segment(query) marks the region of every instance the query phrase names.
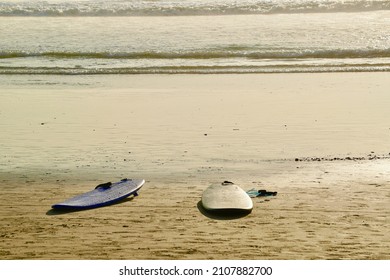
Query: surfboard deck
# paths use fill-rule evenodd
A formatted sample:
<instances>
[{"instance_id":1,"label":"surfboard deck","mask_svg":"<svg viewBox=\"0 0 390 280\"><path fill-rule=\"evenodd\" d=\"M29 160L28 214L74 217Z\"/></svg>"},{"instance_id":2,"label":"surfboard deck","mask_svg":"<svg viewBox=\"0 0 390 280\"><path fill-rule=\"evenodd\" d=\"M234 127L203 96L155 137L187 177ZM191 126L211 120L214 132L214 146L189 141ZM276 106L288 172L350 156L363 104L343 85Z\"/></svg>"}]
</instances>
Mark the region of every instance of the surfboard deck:
<instances>
[{"instance_id":1,"label":"surfboard deck","mask_svg":"<svg viewBox=\"0 0 390 280\"><path fill-rule=\"evenodd\" d=\"M205 210L210 211L216 212L241 211L251 212L253 208L253 204L252 200L246 192L238 186L233 183L229 182L225 182L220 184L214 184L205 189L202 195L201 203Z\"/></svg>"},{"instance_id":2,"label":"surfboard deck","mask_svg":"<svg viewBox=\"0 0 390 280\"><path fill-rule=\"evenodd\" d=\"M124 179L120 181L115 183L107 183L99 185L93 190L76 196L57 204L52 205L52 209L88 209L106 206L113 204L131 195L137 196L139 190L143 185L146 181L143 179Z\"/></svg>"}]
</instances>

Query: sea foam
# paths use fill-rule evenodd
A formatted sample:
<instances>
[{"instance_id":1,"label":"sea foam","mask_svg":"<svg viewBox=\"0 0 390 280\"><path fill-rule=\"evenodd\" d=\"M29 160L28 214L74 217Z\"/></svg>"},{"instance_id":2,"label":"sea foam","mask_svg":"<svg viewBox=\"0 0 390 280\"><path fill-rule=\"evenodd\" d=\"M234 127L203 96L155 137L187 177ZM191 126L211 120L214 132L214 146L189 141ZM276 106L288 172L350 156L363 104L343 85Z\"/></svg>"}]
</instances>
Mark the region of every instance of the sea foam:
<instances>
[{"instance_id":1,"label":"sea foam","mask_svg":"<svg viewBox=\"0 0 390 280\"><path fill-rule=\"evenodd\" d=\"M243 0L239 1L233 0L191 0L187 1L179 0L146 0L88 1L64 1L52 0L50 1L4 1L0 2L0 16L113 16L180 16L203 15L228 15L251 14L303 13L344 12L352 12L382 10L390 10L390 1L386 0L369 1L361 0Z\"/></svg>"}]
</instances>

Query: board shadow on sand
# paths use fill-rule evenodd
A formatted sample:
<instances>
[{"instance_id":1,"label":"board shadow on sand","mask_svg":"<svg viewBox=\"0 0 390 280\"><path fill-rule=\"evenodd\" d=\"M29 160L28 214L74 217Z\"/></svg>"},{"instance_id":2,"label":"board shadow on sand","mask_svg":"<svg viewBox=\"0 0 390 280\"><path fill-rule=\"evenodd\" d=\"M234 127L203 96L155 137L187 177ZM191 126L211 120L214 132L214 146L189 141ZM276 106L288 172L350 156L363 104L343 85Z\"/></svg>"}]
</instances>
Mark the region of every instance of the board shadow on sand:
<instances>
[{"instance_id":1,"label":"board shadow on sand","mask_svg":"<svg viewBox=\"0 0 390 280\"><path fill-rule=\"evenodd\" d=\"M61 209L51 209L46 212L46 215L52 216L57 215L61 215L73 213L77 212L94 210L98 208L103 208L101 207L96 207L92 208L76 209L72 208L66 209L67 208ZM134 199L134 196L132 196L123 199L117 202L103 207L107 207L115 205L117 205L131 201Z\"/></svg>"},{"instance_id":2,"label":"board shadow on sand","mask_svg":"<svg viewBox=\"0 0 390 280\"><path fill-rule=\"evenodd\" d=\"M229 209L217 210L209 211L204 208L202 204L202 201L198 201L197 206L198 210L205 216L211 219L220 220L230 220L243 218L251 213L252 212L248 210L234 209Z\"/></svg>"}]
</instances>

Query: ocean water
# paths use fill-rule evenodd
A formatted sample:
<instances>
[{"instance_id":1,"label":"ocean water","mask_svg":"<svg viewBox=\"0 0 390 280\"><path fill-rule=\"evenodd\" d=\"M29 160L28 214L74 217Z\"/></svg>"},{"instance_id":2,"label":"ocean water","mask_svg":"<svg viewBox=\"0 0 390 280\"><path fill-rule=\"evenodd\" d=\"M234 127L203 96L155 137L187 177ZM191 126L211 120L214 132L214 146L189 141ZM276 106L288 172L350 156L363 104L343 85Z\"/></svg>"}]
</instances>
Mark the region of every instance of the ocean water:
<instances>
[{"instance_id":1,"label":"ocean water","mask_svg":"<svg viewBox=\"0 0 390 280\"><path fill-rule=\"evenodd\" d=\"M75 75L92 74L217 73L257 73L390 71L390 0L369 1L357 0L112 0L56 0L38 1L0 0L0 74L71 74Z\"/></svg>"}]
</instances>

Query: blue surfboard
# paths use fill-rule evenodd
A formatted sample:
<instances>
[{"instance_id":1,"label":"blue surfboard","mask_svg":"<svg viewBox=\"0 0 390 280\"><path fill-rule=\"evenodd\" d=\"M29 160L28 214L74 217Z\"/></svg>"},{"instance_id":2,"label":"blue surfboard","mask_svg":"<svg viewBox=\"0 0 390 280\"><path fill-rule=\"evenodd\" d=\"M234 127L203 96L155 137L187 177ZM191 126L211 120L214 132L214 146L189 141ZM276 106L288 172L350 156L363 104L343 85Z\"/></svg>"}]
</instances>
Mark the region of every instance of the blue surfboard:
<instances>
[{"instance_id":1,"label":"blue surfboard","mask_svg":"<svg viewBox=\"0 0 390 280\"><path fill-rule=\"evenodd\" d=\"M142 179L124 179L120 181L115 183L106 183L99 185L93 190L76 196L60 203L52 205L52 209L72 209L77 210L88 209L111 205L131 195L137 196L139 190L146 181Z\"/></svg>"}]
</instances>

